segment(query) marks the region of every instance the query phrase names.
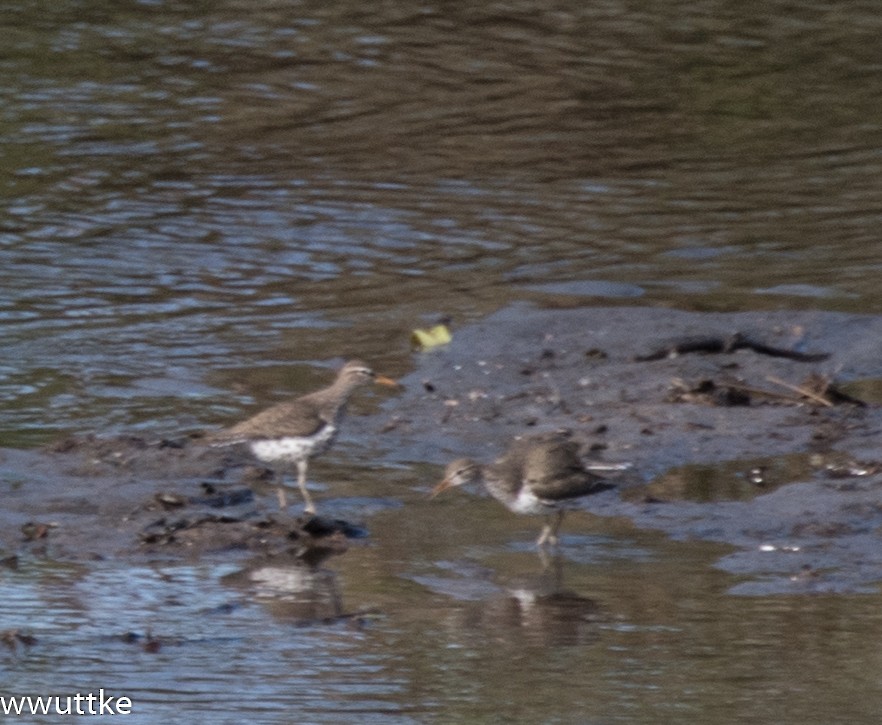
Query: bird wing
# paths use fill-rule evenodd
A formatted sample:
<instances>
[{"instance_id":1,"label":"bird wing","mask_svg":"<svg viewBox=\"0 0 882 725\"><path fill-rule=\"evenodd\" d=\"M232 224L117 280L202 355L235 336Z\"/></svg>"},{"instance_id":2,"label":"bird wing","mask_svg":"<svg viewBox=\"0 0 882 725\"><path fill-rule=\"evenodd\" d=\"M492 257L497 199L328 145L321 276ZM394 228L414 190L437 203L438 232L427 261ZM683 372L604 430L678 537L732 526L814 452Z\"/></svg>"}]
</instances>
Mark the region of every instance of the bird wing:
<instances>
[{"instance_id":1,"label":"bird wing","mask_svg":"<svg viewBox=\"0 0 882 725\"><path fill-rule=\"evenodd\" d=\"M542 480L538 482L531 481L532 490L540 500L551 501L562 501L568 499L577 498L595 494L614 488L614 484L608 482L602 478L590 472L582 470L576 470L550 479Z\"/></svg>"},{"instance_id":2,"label":"bird wing","mask_svg":"<svg viewBox=\"0 0 882 725\"><path fill-rule=\"evenodd\" d=\"M274 438L284 434L290 436L309 436L314 434L329 422L317 414L314 408L302 404L298 399L277 404L229 428L218 431L210 436L210 442L221 445L242 442L250 438Z\"/></svg>"},{"instance_id":3,"label":"bird wing","mask_svg":"<svg viewBox=\"0 0 882 725\"><path fill-rule=\"evenodd\" d=\"M531 447L526 453L523 464L523 478L538 498L550 501L557 501L599 493L614 487L601 477L585 469L578 453L578 446L572 441L550 443Z\"/></svg>"}]
</instances>

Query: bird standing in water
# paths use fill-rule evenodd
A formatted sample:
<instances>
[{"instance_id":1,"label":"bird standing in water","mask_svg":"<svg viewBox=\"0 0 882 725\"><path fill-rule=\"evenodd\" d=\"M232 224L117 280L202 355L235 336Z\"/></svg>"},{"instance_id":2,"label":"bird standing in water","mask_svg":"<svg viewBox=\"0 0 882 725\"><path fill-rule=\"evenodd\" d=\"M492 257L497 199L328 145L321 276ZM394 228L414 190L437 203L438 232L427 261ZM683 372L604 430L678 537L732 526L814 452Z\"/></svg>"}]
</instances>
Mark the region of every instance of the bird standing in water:
<instances>
[{"instance_id":1,"label":"bird standing in water","mask_svg":"<svg viewBox=\"0 0 882 725\"><path fill-rule=\"evenodd\" d=\"M586 469L580 457L577 444L560 436L550 438L529 438L516 441L504 456L489 465L482 465L468 458L456 459L446 467L443 480L431 491L432 498L448 488L471 484L483 484L490 494L514 513L545 515L547 520L536 543L539 548L557 545L559 529L565 515L567 505L580 498L610 489L613 485Z\"/></svg>"},{"instance_id":2,"label":"bird standing in water","mask_svg":"<svg viewBox=\"0 0 882 725\"><path fill-rule=\"evenodd\" d=\"M329 448L334 441L349 398L357 387L371 383L397 387L396 381L377 374L360 360L350 360L340 370L335 381L328 387L291 400L277 404L229 428L211 433L205 438L210 445L215 447L246 443L257 459L270 464L280 462L297 465L298 483L305 502L305 512L314 514L316 509L306 487L308 461ZM277 490L280 508L285 509L287 504L283 481L280 480Z\"/></svg>"}]
</instances>

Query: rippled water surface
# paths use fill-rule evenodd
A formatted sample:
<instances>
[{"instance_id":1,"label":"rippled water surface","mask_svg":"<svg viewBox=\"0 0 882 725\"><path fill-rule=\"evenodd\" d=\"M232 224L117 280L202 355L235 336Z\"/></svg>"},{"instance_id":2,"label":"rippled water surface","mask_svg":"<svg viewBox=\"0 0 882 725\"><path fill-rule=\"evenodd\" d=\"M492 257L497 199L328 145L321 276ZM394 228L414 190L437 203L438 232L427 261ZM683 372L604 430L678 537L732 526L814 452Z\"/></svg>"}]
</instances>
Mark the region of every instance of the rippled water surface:
<instances>
[{"instance_id":1,"label":"rippled water surface","mask_svg":"<svg viewBox=\"0 0 882 725\"><path fill-rule=\"evenodd\" d=\"M5 448L33 447L65 433L144 431L164 435L232 421L253 406L326 381L321 368L356 354L393 376L412 369L409 330L448 314L460 326L519 300L544 305L638 304L721 310L812 308L879 313L882 209L879 45L882 17L871 3L581 2L467 4L261 1L206 3L4 2L0 56L0 430ZM323 624L284 615L285 597L217 565L140 568L32 563L5 573L0 628L30 629L40 642L2 652L9 691L131 690L141 722L163 722L183 711L209 722L377 722L657 722L661 720L816 722L873 720L882 705L877 670L878 597L746 598L725 595L733 580L710 568L715 553L616 527L569 541L558 580L518 544L530 527L479 506L480 523L463 507L459 535L425 540L436 519L402 522L401 507L383 509L369 520L370 543L329 564L345 617ZM406 450L376 461L377 491L389 475L420 481L438 471L410 469ZM162 638L159 652L119 638L127 631Z\"/></svg>"}]
</instances>

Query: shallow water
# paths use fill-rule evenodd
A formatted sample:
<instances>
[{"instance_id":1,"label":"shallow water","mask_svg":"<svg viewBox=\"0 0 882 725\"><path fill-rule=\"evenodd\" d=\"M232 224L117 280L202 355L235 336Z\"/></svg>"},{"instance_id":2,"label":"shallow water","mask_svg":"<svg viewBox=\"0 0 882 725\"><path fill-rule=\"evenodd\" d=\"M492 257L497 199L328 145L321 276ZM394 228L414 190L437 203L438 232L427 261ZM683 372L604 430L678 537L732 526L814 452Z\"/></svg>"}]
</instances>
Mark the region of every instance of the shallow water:
<instances>
[{"instance_id":1,"label":"shallow water","mask_svg":"<svg viewBox=\"0 0 882 725\"><path fill-rule=\"evenodd\" d=\"M614 3L470 5L234 2L119 4L85 0L73 3L5 3L0 13L5 38L0 57L0 293L2 447L32 447L65 433L144 431L162 436L228 422L288 392L320 385L338 359L357 354L392 376L412 370L409 330L449 314L455 328L520 300L543 305L638 304L721 310L812 308L879 313L880 223L879 16L873 5L672 3L637 9ZM533 606L507 593L519 577L545 577L528 545L534 528L475 498L445 504L443 524L421 497L437 470L412 465L408 451L378 451L367 481L362 477L368 442L342 439L323 470L352 484L329 486L341 509L367 521L370 543L330 562L346 613L366 612L364 622L303 623L280 614L277 597L225 578L231 565L132 567L25 561L19 571L5 571L0 629L29 629L39 643L4 653L10 694L130 688L140 722L160 722L183 710L206 722L241 722L243 711L268 722L392 721L657 722L659 718L796 722L871 721L882 702L874 671L878 596L732 597L737 577L711 568L720 551L590 519L564 539L563 588L576 596ZM166 643L154 654L112 636L150 631ZM365 395L352 406L355 414L373 413L384 399Z\"/></svg>"},{"instance_id":2,"label":"shallow water","mask_svg":"<svg viewBox=\"0 0 882 725\"><path fill-rule=\"evenodd\" d=\"M154 722L186 712L197 722L234 722L246 715L262 722L489 722L507 718L519 722L648 722L690 714L714 723L772 718L781 722L872 721L881 694L875 672L880 621L878 596L735 597L724 594L732 578L712 568L713 551L669 544L650 534L618 532L601 535L567 535L561 571L543 570L534 553L492 534L478 545L439 543L434 559L398 560L385 539L341 557L326 574L335 585L344 617L326 621L305 603L312 597L295 564L274 563L274 571L236 571L229 565L125 567L112 563L46 570L38 565L5 577L3 624L20 623L23 610L43 613L26 621L37 643L6 652L5 693L69 694L105 691L132 699L136 722Z\"/></svg>"}]
</instances>

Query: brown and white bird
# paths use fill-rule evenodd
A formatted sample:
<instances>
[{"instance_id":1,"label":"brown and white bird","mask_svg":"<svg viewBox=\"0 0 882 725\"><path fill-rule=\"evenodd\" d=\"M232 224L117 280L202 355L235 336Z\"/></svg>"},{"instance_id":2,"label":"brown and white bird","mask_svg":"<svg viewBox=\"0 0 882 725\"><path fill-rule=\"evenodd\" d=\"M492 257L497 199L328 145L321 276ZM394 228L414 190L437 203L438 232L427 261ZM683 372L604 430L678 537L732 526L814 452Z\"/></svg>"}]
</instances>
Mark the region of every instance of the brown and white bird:
<instances>
[{"instance_id":1,"label":"brown and white bird","mask_svg":"<svg viewBox=\"0 0 882 725\"><path fill-rule=\"evenodd\" d=\"M360 360L350 360L340 370L335 381L328 387L273 406L229 428L210 433L205 442L214 447L247 443L252 453L260 460L267 463L295 464L298 472L298 484L303 496L307 513L315 513L315 506L306 488L307 462L329 448L336 437L348 400L356 388L371 383L397 387L395 380L377 374ZM284 484L280 479L278 489L278 499L282 510L287 506Z\"/></svg>"},{"instance_id":2,"label":"brown and white bird","mask_svg":"<svg viewBox=\"0 0 882 725\"><path fill-rule=\"evenodd\" d=\"M607 490L614 486L585 468L576 442L556 436L524 439L515 442L504 456L489 465L482 465L466 458L455 460L446 467L443 480L432 490L432 497L451 487L482 483L489 493L514 513L545 515L547 520L536 543L540 548L548 544L557 545L558 533L568 505L580 498Z\"/></svg>"}]
</instances>

